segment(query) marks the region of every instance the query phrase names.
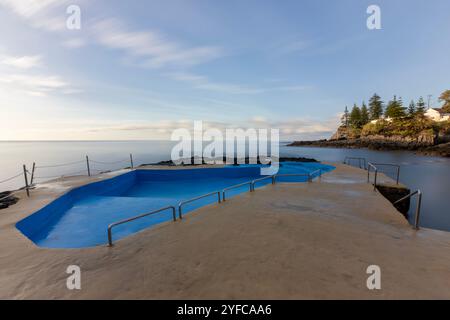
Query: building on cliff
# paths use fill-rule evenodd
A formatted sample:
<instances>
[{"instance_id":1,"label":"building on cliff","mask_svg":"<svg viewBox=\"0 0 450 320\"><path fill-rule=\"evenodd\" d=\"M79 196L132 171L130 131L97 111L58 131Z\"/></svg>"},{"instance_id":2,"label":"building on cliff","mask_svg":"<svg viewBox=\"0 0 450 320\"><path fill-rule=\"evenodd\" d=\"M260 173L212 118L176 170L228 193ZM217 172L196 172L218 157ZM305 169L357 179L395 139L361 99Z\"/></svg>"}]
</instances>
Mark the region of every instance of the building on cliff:
<instances>
[{"instance_id":1,"label":"building on cliff","mask_svg":"<svg viewBox=\"0 0 450 320\"><path fill-rule=\"evenodd\" d=\"M446 121L450 120L450 113L448 113L444 112L441 108L430 108L425 112L425 116L429 118L434 121L439 122Z\"/></svg>"}]
</instances>

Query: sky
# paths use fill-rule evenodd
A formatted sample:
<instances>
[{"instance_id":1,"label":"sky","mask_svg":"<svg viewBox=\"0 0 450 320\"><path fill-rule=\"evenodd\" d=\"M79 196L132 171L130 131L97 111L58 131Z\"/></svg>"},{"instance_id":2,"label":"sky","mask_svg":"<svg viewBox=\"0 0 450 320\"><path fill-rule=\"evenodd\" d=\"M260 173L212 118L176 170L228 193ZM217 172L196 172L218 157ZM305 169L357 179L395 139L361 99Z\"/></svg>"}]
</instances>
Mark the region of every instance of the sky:
<instances>
[{"instance_id":1,"label":"sky","mask_svg":"<svg viewBox=\"0 0 450 320\"><path fill-rule=\"evenodd\" d=\"M202 120L205 127L224 128L279 128L282 140L329 138L339 124L339 117L346 105L360 104L376 92L387 102L394 95L401 96L406 103L421 96L431 95L431 105L437 107L440 93L450 88L450 0L370 0L286 0L282 1L256 0L132 0L128 1L110 0L0 0L0 140L129 140L168 139L173 129L193 126L193 120ZM373 4L378 5L381 13L381 30L370 30L367 26L367 7ZM65 25L70 15L66 11L70 5L78 5L81 15L81 29L70 29Z\"/></svg>"}]
</instances>

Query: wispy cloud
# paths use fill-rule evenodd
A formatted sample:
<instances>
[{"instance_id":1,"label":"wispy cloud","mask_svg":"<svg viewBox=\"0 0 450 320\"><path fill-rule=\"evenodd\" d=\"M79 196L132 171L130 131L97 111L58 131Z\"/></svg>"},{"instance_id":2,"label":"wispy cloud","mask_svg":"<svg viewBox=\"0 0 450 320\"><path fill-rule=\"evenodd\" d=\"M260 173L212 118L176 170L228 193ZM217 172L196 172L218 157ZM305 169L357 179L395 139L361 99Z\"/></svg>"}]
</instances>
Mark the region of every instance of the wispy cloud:
<instances>
[{"instance_id":1,"label":"wispy cloud","mask_svg":"<svg viewBox=\"0 0 450 320\"><path fill-rule=\"evenodd\" d=\"M63 14L52 14L54 10L68 4L68 0L0 0L0 5L1 5L9 9L17 15L23 18L33 27L45 29L51 31L56 31L64 29L66 18L64 10L60 11Z\"/></svg>"},{"instance_id":2,"label":"wispy cloud","mask_svg":"<svg viewBox=\"0 0 450 320\"><path fill-rule=\"evenodd\" d=\"M69 83L65 82L64 80L57 76L26 75L24 74L11 74L9 75L0 76L0 83L6 85L13 90L18 91L29 94L35 96L43 97L50 93L60 89L65 89L69 87Z\"/></svg>"},{"instance_id":3,"label":"wispy cloud","mask_svg":"<svg viewBox=\"0 0 450 320\"><path fill-rule=\"evenodd\" d=\"M336 128L336 121L335 117L323 120L315 120L307 118L300 118L278 121L272 121L262 117L253 117L253 118L240 121L229 122L211 121L203 121L203 130L211 128L219 129L225 137L225 130L232 128L241 128L245 130L250 128L261 129L280 129L280 134L282 139L292 139L319 138L328 137L333 133ZM193 122L190 120L171 121L161 120L149 122L144 121L123 123L113 123L84 128L85 131L91 134L97 134L111 132L119 132L132 134L137 138L140 134L143 138L153 137L169 139L172 132L177 129L181 128L193 130Z\"/></svg>"},{"instance_id":4,"label":"wispy cloud","mask_svg":"<svg viewBox=\"0 0 450 320\"><path fill-rule=\"evenodd\" d=\"M132 57L139 58L140 65L151 68L174 67L187 67L208 62L219 57L223 54L223 50L216 46L201 46L193 47L185 46L177 42L170 40L159 32L154 30L138 31L129 31L122 22L116 19L107 19L99 21L95 24L95 34L98 41L103 45L110 48L121 50Z\"/></svg>"},{"instance_id":5,"label":"wispy cloud","mask_svg":"<svg viewBox=\"0 0 450 320\"><path fill-rule=\"evenodd\" d=\"M11 67L23 69L28 69L42 65L41 64L41 56L17 56L3 55L1 56L0 57L0 64L2 64Z\"/></svg>"},{"instance_id":6,"label":"wispy cloud","mask_svg":"<svg viewBox=\"0 0 450 320\"><path fill-rule=\"evenodd\" d=\"M69 82L56 75L43 74L41 70L37 73L35 72L33 68L38 67L45 67L40 56L22 56L0 55L0 65L2 72L0 76L0 84L11 93L17 92L37 97L46 97L48 94L57 92L65 94L70 94L79 92L77 89L72 87Z\"/></svg>"},{"instance_id":7,"label":"wispy cloud","mask_svg":"<svg viewBox=\"0 0 450 320\"><path fill-rule=\"evenodd\" d=\"M302 91L307 90L312 88L312 86L304 86L300 85L286 86L259 87L236 84L228 83L223 83L210 81L208 77L191 73L181 72L176 72L165 74L170 78L179 81L190 83L194 88L204 90L226 93L231 94L256 94L273 91L287 91L291 92Z\"/></svg>"},{"instance_id":8,"label":"wispy cloud","mask_svg":"<svg viewBox=\"0 0 450 320\"><path fill-rule=\"evenodd\" d=\"M72 38L74 39L70 39L63 42L62 45L67 48L79 48L83 47L88 43L82 38Z\"/></svg>"}]
</instances>

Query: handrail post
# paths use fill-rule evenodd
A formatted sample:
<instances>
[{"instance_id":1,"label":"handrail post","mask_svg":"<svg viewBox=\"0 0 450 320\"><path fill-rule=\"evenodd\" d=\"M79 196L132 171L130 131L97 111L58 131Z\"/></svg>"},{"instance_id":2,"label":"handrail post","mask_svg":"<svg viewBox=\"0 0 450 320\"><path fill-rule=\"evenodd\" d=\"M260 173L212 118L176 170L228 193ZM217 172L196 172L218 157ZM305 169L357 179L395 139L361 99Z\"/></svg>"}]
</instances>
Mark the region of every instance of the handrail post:
<instances>
[{"instance_id":1,"label":"handrail post","mask_svg":"<svg viewBox=\"0 0 450 320\"><path fill-rule=\"evenodd\" d=\"M89 162L89 158L86 154L86 158L87 168L88 176L91 176L90 167Z\"/></svg>"},{"instance_id":2,"label":"handrail post","mask_svg":"<svg viewBox=\"0 0 450 320\"><path fill-rule=\"evenodd\" d=\"M113 246L112 239L112 231L111 233L112 226L108 226L108 244L111 248Z\"/></svg>"},{"instance_id":3,"label":"handrail post","mask_svg":"<svg viewBox=\"0 0 450 320\"><path fill-rule=\"evenodd\" d=\"M421 208L422 194L420 190L419 190L417 194L418 196L416 207L415 219L415 223L414 228L415 230L419 230L419 221Z\"/></svg>"},{"instance_id":4,"label":"handrail post","mask_svg":"<svg viewBox=\"0 0 450 320\"><path fill-rule=\"evenodd\" d=\"M134 169L133 157L131 153L130 154L130 159L131 169Z\"/></svg>"},{"instance_id":5,"label":"handrail post","mask_svg":"<svg viewBox=\"0 0 450 320\"><path fill-rule=\"evenodd\" d=\"M374 191L376 191L377 179L378 169L375 169L374 185Z\"/></svg>"},{"instance_id":6,"label":"handrail post","mask_svg":"<svg viewBox=\"0 0 450 320\"><path fill-rule=\"evenodd\" d=\"M23 167L24 177L25 183L25 187L28 198L30 196L29 189L28 181L27 172L26 166L24 163Z\"/></svg>"},{"instance_id":7,"label":"handrail post","mask_svg":"<svg viewBox=\"0 0 450 320\"><path fill-rule=\"evenodd\" d=\"M181 220L183 219L182 214L182 203L179 203L178 207L179 219Z\"/></svg>"},{"instance_id":8,"label":"handrail post","mask_svg":"<svg viewBox=\"0 0 450 320\"><path fill-rule=\"evenodd\" d=\"M400 168L400 166L398 166L397 169L397 176L396 183L398 186L399 182Z\"/></svg>"},{"instance_id":9,"label":"handrail post","mask_svg":"<svg viewBox=\"0 0 450 320\"><path fill-rule=\"evenodd\" d=\"M31 177L30 185L33 185L34 178L35 168L35 162L33 162Z\"/></svg>"}]
</instances>

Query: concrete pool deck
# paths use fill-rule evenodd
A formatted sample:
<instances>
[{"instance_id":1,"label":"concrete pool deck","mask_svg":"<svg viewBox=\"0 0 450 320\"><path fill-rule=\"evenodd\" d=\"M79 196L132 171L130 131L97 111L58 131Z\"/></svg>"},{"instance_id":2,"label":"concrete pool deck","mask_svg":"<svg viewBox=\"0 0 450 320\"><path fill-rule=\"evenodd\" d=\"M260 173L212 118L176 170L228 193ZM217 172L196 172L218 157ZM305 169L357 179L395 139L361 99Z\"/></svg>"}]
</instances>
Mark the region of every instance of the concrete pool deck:
<instances>
[{"instance_id":1,"label":"concrete pool deck","mask_svg":"<svg viewBox=\"0 0 450 320\"><path fill-rule=\"evenodd\" d=\"M111 248L104 246L81 249L44 249L36 246L15 228L15 223L43 206L71 187L94 181L99 178L76 178L54 183L32 191L31 199L22 198L19 203L0 212L0 299L42 298L47 299L307 299L398 299L403 298L450 299L450 233L426 229L414 231L400 213L366 181L366 171L338 164L336 169L311 183L279 184L266 186L253 193L245 193L218 204L207 206L187 215L182 221L165 223L120 240ZM70 291L66 287L68 265L78 265L81 269L81 290ZM366 268L374 264L381 267L381 290L368 290Z\"/></svg>"}]
</instances>

